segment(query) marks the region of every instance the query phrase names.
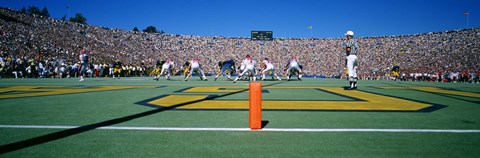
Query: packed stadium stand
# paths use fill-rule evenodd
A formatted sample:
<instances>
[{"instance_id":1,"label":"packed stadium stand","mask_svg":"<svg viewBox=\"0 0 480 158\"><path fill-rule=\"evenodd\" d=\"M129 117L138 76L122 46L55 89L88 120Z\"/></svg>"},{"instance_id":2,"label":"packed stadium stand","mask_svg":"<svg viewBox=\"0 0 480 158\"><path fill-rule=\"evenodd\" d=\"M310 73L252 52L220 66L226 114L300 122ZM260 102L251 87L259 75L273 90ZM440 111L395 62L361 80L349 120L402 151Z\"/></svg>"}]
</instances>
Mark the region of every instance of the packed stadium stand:
<instances>
[{"instance_id":1,"label":"packed stadium stand","mask_svg":"<svg viewBox=\"0 0 480 158\"><path fill-rule=\"evenodd\" d=\"M154 67L157 60L173 59L179 69L187 59L199 57L206 74L214 74L216 70L218 61L232 59L239 63L245 55L250 54L254 60L259 61L266 57L270 58L281 71L291 55L296 55L303 67L305 76L330 77L340 78L345 75L345 65L344 38L276 38L272 41L260 42L244 37L201 36L135 32L126 30L81 24L33 15L26 14L10 9L0 8L0 29L1 77L14 77L12 71L22 71L24 77L58 77L58 71L73 71L78 60L78 55L82 49L88 49L91 60L91 69L102 70L99 76L108 75L103 69L115 61L120 60L126 68L129 76L149 75L149 71ZM480 28L465 29L409 35L368 37L356 37L360 48L358 73L362 79L388 79L392 66L398 65L403 78L418 79L425 80L430 78L459 79L466 73L471 79L477 77L480 67ZM33 63L35 69L44 68L43 75L39 73L28 75L27 69Z\"/></svg>"}]
</instances>

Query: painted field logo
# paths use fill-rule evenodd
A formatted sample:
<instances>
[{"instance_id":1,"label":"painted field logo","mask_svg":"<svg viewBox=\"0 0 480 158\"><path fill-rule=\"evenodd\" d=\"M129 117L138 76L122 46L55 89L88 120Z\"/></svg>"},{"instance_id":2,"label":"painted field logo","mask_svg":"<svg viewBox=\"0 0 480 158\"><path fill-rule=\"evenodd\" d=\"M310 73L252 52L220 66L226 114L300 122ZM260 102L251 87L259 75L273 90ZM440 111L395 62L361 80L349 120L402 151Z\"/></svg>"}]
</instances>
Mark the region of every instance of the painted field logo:
<instances>
[{"instance_id":1,"label":"painted field logo","mask_svg":"<svg viewBox=\"0 0 480 158\"><path fill-rule=\"evenodd\" d=\"M10 87L4 87L0 88L0 99L22 98L25 97L36 97L41 96L58 95L67 94L82 93L102 91L120 90L124 89L139 88L155 88L159 86L91 86L87 87L81 86L12 86Z\"/></svg>"},{"instance_id":2,"label":"painted field logo","mask_svg":"<svg viewBox=\"0 0 480 158\"><path fill-rule=\"evenodd\" d=\"M417 112L427 112L436 110L444 106L439 105L435 105L384 95L361 91L346 91L342 88L332 87L304 87L281 86L277 87L263 87L263 95L262 108L265 110L307 110L330 111L394 111ZM176 109L205 110L223 110L248 109L248 86L208 86L206 87L191 87L168 95L164 95L139 102L137 104L155 107L175 107Z\"/></svg>"}]
</instances>

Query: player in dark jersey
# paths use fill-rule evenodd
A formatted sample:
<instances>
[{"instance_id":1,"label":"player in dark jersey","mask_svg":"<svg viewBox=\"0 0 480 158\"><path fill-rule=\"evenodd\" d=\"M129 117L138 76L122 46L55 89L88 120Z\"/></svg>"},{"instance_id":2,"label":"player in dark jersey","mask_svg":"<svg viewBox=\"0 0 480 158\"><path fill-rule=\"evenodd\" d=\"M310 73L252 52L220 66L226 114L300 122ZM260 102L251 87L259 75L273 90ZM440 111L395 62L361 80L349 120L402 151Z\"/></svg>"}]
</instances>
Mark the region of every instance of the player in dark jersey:
<instances>
[{"instance_id":1,"label":"player in dark jersey","mask_svg":"<svg viewBox=\"0 0 480 158\"><path fill-rule=\"evenodd\" d=\"M183 73L185 79L188 75L189 73L190 68L189 70L190 62L188 59L183 66L182 66L184 70Z\"/></svg>"},{"instance_id":2,"label":"player in dark jersey","mask_svg":"<svg viewBox=\"0 0 480 158\"><path fill-rule=\"evenodd\" d=\"M122 62L121 64L120 60L117 59L113 64L114 72L112 79L113 77L114 79L117 74L117 77L119 80L122 69Z\"/></svg>"},{"instance_id":3,"label":"player in dark jersey","mask_svg":"<svg viewBox=\"0 0 480 158\"><path fill-rule=\"evenodd\" d=\"M231 60L224 61L220 61L219 60L218 65L219 70L218 68L217 74L214 80L216 81L220 75L221 75L225 74L230 81L232 76L236 70L235 69L235 64L234 60L230 59Z\"/></svg>"},{"instance_id":4,"label":"player in dark jersey","mask_svg":"<svg viewBox=\"0 0 480 158\"><path fill-rule=\"evenodd\" d=\"M398 78L399 78L400 74L399 70L400 72L400 66L396 65L392 67L392 75L394 79L395 82Z\"/></svg>"}]
</instances>

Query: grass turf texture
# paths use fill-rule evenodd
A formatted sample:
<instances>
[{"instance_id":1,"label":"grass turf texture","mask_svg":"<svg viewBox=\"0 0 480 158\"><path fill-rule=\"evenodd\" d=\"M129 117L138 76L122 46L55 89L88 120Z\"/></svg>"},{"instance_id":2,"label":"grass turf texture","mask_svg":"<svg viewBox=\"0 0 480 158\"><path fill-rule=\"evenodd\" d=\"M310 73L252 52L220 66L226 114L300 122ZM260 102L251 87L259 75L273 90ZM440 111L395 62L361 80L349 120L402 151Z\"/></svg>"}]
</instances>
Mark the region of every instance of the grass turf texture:
<instances>
[{"instance_id":1,"label":"grass turf texture","mask_svg":"<svg viewBox=\"0 0 480 158\"><path fill-rule=\"evenodd\" d=\"M17 150L4 153L0 157L236 157L399 157L480 157L480 133L410 133L358 132L284 132L246 131L147 131L92 129L36 142L32 146L21 147ZM186 82L176 77L171 81L161 80L157 82L149 78L89 79L85 82L78 82L78 79L0 79L0 87L23 86L42 86L46 89L56 86L66 86L70 89L104 86L151 86L159 88L133 88L125 89L4 99L0 99L0 125L44 125L81 126L98 124L111 126L132 127L248 128L248 110L188 110L164 109L136 104L140 101L164 95L179 94L183 95L210 94L222 95L230 93L207 93L203 92L187 93L181 91L190 87L209 86L247 86L248 82L240 81L235 84L225 79L201 81L195 77ZM468 92L478 96L480 89L480 84L377 81L359 81L359 90L372 93L412 100L443 107L429 112L331 111L318 110L314 111L268 110L263 111L263 120L269 121L265 128L336 128L413 129L480 129L479 104L480 98L412 90L404 87L438 87L444 89ZM264 100L335 100L340 107L343 101L349 101L353 99L309 89L272 89L262 95ZM8 144L36 138L63 131L68 129L34 129L0 128L0 151ZM312 79L300 81L262 81L264 88L288 86L306 86L341 87L347 85L348 81L333 79ZM248 93L241 92L216 98L214 100L247 100ZM24 91L0 92L0 96L28 93ZM392 90L381 87L398 87Z\"/></svg>"}]
</instances>

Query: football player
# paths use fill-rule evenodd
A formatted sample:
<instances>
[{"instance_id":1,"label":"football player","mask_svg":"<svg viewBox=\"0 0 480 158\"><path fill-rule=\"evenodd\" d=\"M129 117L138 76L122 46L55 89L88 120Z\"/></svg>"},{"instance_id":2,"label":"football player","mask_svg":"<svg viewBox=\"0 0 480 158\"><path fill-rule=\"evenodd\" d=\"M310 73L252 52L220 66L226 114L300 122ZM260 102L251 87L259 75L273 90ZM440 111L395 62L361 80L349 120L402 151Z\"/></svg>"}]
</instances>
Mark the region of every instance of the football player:
<instances>
[{"instance_id":1,"label":"football player","mask_svg":"<svg viewBox=\"0 0 480 158\"><path fill-rule=\"evenodd\" d=\"M392 67L392 75L395 82L400 76L400 72L398 71L400 71L400 67L397 65L396 65Z\"/></svg>"},{"instance_id":2,"label":"football player","mask_svg":"<svg viewBox=\"0 0 480 158\"><path fill-rule=\"evenodd\" d=\"M113 73L113 77L111 78L115 78L116 75L118 75L118 80L120 77L120 76L122 69L122 62L121 64L120 60L117 59L113 64L113 69L114 67Z\"/></svg>"},{"instance_id":3,"label":"football player","mask_svg":"<svg viewBox=\"0 0 480 158\"><path fill-rule=\"evenodd\" d=\"M274 76L280 81L281 79L277 74L275 71L275 68L272 62L272 60L271 62L268 58L264 58L266 59L264 60L262 66L263 64L262 69L263 69L262 72L262 79L260 80L264 80L266 76L266 73L272 74Z\"/></svg>"},{"instance_id":4,"label":"football player","mask_svg":"<svg viewBox=\"0 0 480 158\"><path fill-rule=\"evenodd\" d=\"M81 53L79 56L81 66L80 71L80 82L85 82L84 77L89 67L88 59L88 55L87 55L85 50L83 49L82 48Z\"/></svg>"},{"instance_id":5,"label":"football player","mask_svg":"<svg viewBox=\"0 0 480 158\"><path fill-rule=\"evenodd\" d=\"M165 62L165 60L158 60L157 59L155 68L154 73L154 80L158 81L159 79L160 73L162 69L162 66Z\"/></svg>"},{"instance_id":6,"label":"football player","mask_svg":"<svg viewBox=\"0 0 480 158\"><path fill-rule=\"evenodd\" d=\"M162 69L160 73L160 74L157 75L157 79L158 78L162 75L165 75L165 78L168 80L170 80L171 71L174 67L174 61L170 59L166 59L168 60L166 62L162 64Z\"/></svg>"},{"instance_id":7,"label":"football player","mask_svg":"<svg viewBox=\"0 0 480 158\"><path fill-rule=\"evenodd\" d=\"M219 69L218 70L217 75L216 75L214 80L216 81L220 75L225 74L230 81L231 79L231 77L236 70L235 69L235 64L234 60L230 59L231 60L223 61L219 61L218 64Z\"/></svg>"},{"instance_id":8,"label":"football player","mask_svg":"<svg viewBox=\"0 0 480 158\"><path fill-rule=\"evenodd\" d=\"M302 69L301 69L297 59L295 55L294 56L293 54L291 58L286 66L286 70L287 80L290 80L291 76L295 74L295 73L299 73L296 75L298 75L298 79L301 80L303 72L302 73Z\"/></svg>"},{"instance_id":9,"label":"football player","mask_svg":"<svg viewBox=\"0 0 480 158\"><path fill-rule=\"evenodd\" d=\"M188 68L190 68L188 75L186 76L184 80L187 81L188 81L188 78L193 74L191 73L198 72L200 72L196 74L200 76L200 74L202 75L201 80L207 80L207 79L204 74L203 69L202 71L201 67L199 63L199 59L198 58L194 58L190 64L189 64Z\"/></svg>"},{"instance_id":10,"label":"football player","mask_svg":"<svg viewBox=\"0 0 480 158\"><path fill-rule=\"evenodd\" d=\"M246 74L249 76L251 82L252 81L256 81L256 73L255 68L256 62L249 56L251 55L246 55L246 57L243 61L242 64L246 65L245 66L245 68L242 73L239 74L233 82L234 83L241 77Z\"/></svg>"}]
</instances>

